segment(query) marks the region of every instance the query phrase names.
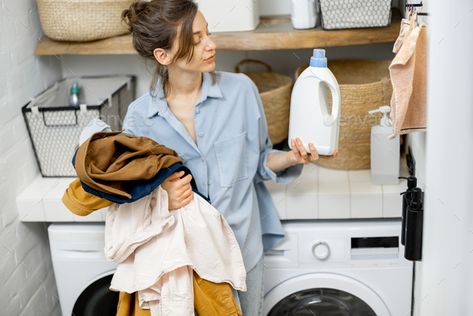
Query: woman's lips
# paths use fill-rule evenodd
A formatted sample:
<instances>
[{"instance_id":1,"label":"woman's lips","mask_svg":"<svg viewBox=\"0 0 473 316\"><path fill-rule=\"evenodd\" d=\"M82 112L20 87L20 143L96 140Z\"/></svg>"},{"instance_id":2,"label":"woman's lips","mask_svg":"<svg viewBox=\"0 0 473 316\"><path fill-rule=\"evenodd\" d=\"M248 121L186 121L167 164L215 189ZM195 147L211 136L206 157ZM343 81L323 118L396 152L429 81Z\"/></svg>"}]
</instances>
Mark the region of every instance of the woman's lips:
<instances>
[{"instance_id":1,"label":"woman's lips","mask_svg":"<svg viewBox=\"0 0 473 316\"><path fill-rule=\"evenodd\" d=\"M211 63L215 61L215 55L212 55L212 56L205 59L204 58L204 62L209 63Z\"/></svg>"}]
</instances>

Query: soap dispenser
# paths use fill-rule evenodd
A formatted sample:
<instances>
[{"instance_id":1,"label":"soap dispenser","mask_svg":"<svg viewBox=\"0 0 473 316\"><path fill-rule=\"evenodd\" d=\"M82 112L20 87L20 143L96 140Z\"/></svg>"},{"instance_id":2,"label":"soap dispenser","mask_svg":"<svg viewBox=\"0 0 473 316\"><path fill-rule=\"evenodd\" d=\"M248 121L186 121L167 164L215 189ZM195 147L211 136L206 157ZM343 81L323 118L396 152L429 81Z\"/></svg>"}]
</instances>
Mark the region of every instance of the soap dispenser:
<instances>
[{"instance_id":1,"label":"soap dispenser","mask_svg":"<svg viewBox=\"0 0 473 316\"><path fill-rule=\"evenodd\" d=\"M371 166L371 180L373 184L395 184L399 183L400 154L400 142L399 135L391 139L390 136L393 132L392 123L388 116L390 110L390 106L382 106L377 109L368 111L369 114L381 113L383 114L379 124L372 127L371 130L371 146L370 150Z\"/></svg>"},{"instance_id":2,"label":"soap dispenser","mask_svg":"<svg viewBox=\"0 0 473 316\"><path fill-rule=\"evenodd\" d=\"M407 208L413 199L413 194L412 194L414 190L417 186L417 179L416 177L411 175L412 176L406 177L400 177L398 178L407 180L407 189L406 191L401 193L402 197L402 209L401 236L401 244L405 246L405 234L406 228L407 212Z\"/></svg>"},{"instance_id":3,"label":"soap dispenser","mask_svg":"<svg viewBox=\"0 0 473 316\"><path fill-rule=\"evenodd\" d=\"M406 214L405 248L405 259L413 261L420 261L422 258L422 248L423 226L423 204L424 196L423 191L419 188L414 188L411 193L412 199L407 207Z\"/></svg>"}]
</instances>

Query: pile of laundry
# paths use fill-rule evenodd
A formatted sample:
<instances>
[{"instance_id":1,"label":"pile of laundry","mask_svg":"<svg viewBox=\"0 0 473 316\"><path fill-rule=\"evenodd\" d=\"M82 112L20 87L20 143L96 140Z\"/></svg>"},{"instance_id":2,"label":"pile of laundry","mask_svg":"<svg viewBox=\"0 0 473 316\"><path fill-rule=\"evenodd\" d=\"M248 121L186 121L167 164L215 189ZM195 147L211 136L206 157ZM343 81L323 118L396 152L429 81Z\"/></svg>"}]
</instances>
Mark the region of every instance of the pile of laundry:
<instances>
[{"instance_id":1,"label":"pile of laundry","mask_svg":"<svg viewBox=\"0 0 473 316\"><path fill-rule=\"evenodd\" d=\"M221 214L206 199L198 193L195 181L190 182L195 193L193 199L187 206L169 212L167 192L159 185L172 174L181 171L189 174L190 170L183 165L176 152L145 137L138 137L118 132L96 131L101 122L95 122L95 127L83 131L73 162L78 178L71 183L63 197L63 203L74 214L85 216L96 210L108 207L105 223L105 258L118 264L109 289L120 292L117 312L117 316L132 315L174 315L242 315L234 296L235 290L246 291L246 273L240 249L232 230Z\"/></svg>"}]
</instances>

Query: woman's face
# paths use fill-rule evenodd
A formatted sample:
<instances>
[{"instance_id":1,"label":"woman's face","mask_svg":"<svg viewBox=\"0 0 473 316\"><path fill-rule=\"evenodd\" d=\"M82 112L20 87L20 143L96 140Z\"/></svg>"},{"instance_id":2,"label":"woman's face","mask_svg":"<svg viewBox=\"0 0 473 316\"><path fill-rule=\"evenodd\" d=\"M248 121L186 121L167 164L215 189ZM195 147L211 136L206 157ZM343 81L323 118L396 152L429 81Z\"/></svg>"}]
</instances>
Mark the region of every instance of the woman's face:
<instances>
[{"instance_id":1,"label":"woman's face","mask_svg":"<svg viewBox=\"0 0 473 316\"><path fill-rule=\"evenodd\" d=\"M216 44L209 38L208 25L202 13L198 10L193 22L193 40L194 50L192 59L188 62L187 57L181 58L175 61L172 65L187 71L208 72L214 71L216 66L215 62L216 56ZM178 40L176 39L171 52L176 53L178 48Z\"/></svg>"}]
</instances>

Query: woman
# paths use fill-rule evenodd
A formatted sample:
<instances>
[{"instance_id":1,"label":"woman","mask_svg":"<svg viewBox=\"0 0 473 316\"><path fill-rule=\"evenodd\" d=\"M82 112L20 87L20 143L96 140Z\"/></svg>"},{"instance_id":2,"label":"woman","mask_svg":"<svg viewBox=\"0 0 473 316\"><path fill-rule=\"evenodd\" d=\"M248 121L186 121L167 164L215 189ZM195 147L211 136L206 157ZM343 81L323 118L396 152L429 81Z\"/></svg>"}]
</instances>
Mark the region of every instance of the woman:
<instances>
[{"instance_id":1,"label":"woman","mask_svg":"<svg viewBox=\"0 0 473 316\"><path fill-rule=\"evenodd\" d=\"M238 294L244 316L261 315L263 295L263 248L268 249L275 245L283 236L283 231L269 193L264 185L263 180L287 182L298 176L302 168L301 164L315 161L319 158L314 145L310 144L311 154L305 151L300 140L292 141L292 152L274 151L268 136L266 122L259 94L253 82L246 75L221 72L215 72L216 46L209 36L207 21L192 0L154 0L149 2L139 1L123 12L123 17L132 32L134 46L140 55L156 63L156 73L149 92L136 100L130 105L124 124L125 131L132 134L149 137L162 144L175 150L193 174L198 188L225 217L232 228L239 243L247 272L247 292ZM170 209L177 209L189 203L193 196L190 184L191 176L177 173L166 180L162 187L168 192Z\"/></svg>"}]
</instances>

